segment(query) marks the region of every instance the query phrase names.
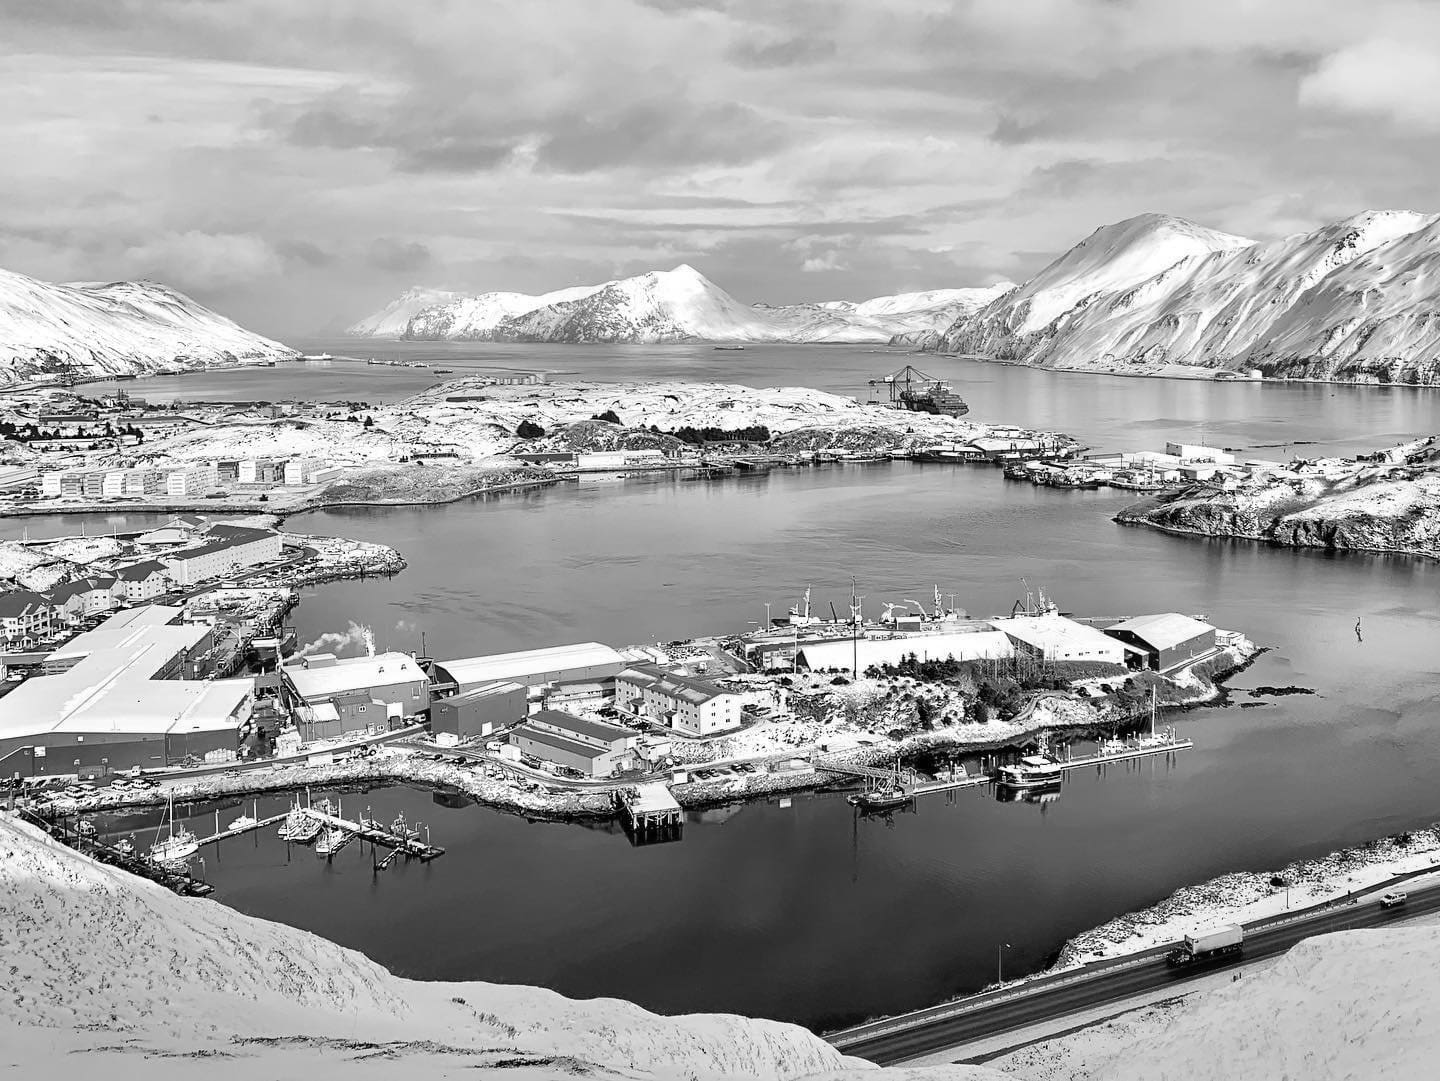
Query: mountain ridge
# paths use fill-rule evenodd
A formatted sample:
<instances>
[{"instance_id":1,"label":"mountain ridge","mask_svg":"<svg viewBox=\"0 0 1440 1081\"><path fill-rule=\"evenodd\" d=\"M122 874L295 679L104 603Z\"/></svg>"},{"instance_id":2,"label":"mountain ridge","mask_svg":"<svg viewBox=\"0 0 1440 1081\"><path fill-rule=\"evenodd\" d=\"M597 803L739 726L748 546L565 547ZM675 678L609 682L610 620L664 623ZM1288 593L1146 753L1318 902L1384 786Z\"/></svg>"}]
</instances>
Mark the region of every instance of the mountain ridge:
<instances>
[{"instance_id":1,"label":"mountain ridge","mask_svg":"<svg viewBox=\"0 0 1440 1081\"><path fill-rule=\"evenodd\" d=\"M296 350L248 331L168 285L144 280L101 282L52 283L0 269L0 385L40 378L89 378L284 359L297 356Z\"/></svg>"}]
</instances>

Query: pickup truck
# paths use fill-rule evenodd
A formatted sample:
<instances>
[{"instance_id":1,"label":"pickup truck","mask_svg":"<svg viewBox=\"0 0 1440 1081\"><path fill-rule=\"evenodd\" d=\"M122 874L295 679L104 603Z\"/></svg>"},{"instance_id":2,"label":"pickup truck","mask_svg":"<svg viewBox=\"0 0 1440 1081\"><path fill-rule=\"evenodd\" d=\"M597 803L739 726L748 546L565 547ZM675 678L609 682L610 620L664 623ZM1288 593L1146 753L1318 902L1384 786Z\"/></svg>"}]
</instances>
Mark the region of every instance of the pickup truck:
<instances>
[{"instance_id":1,"label":"pickup truck","mask_svg":"<svg viewBox=\"0 0 1440 1081\"><path fill-rule=\"evenodd\" d=\"M1407 901L1407 894L1402 891L1390 891L1381 895L1380 900L1381 906L1385 908L1392 908L1401 906Z\"/></svg>"}]
</instances>

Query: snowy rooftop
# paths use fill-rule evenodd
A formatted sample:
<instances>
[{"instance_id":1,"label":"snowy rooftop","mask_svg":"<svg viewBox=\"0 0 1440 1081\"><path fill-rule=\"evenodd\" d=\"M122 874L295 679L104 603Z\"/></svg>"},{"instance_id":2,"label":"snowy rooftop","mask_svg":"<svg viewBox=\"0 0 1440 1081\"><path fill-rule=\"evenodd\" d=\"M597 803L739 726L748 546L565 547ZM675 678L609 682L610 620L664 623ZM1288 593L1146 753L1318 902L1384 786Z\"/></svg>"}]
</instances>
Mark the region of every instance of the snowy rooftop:
<instances>
[{"instance_id":1,"label":"snowy rooftop","mask_svg":"<svg viewBox=\"0 0 1440 1081\"><path fill-rule=\"evenodd\" d=\"M618 669L626 663L620 654L611 647L596 642L586 642L510 653L442 661L437 664L460 685L465 685L506 680L517 680L549 673L584 668L613 665Z\"/></svg>"},{"instance_id":2,"label":"snowy rooftop","mask_svg":"<svg viewBox=\"0 0 1440 1081\"><path fill-rule=\"evenodd\" d=\"M1120 643L1095 628L1057 614L1037 616L1016 616L993 620L991 625L1018 641L1044 649L1082 649L1110 655L1118 651Z\"/></svg>"},{"instance_id":3,"label":"snowy rooftop","mask_svg":"<svg viewBox=\"0 0 1440 1081\"><path fill-rule=\"evenodd\" d=\"M389 652L372 656L339 659L315 668L287 664L282 670L301 697L307 700L321 698L350 691L426 681L426 675L408 653Z\"/></svg>"},{"instance_id":4,"label":"snowy rooftop","mask_svg":"<svg viewBox=\"0 0 1440 1081\"><path fill-rule=\"evenodd\" d=\"M914 653L919 660L944 660L952 658L958 661L1010 658L1014 651L1010 639L999 631L984 630L971 632L948 634L930 634L882 640L864 639L852 643L850 639L829 640L802 645L796 660L812 669L849 668L856 662L862 673L871 665L895 664Z\"/></svg>"},{"instance_id":5,"label":"snowy rooftop","mask_svg":"<svg viewBox=\"0 0 1440 1081\"><path fill-rule=\"evenodd\" d=\"M1179 613L1164 613L1134 617L1113 625L1106 630L1113 631L1129 631L1156 649L1166 649L1213 631L1213 627L1209 624Z\"/></svg>"}]
</instances>

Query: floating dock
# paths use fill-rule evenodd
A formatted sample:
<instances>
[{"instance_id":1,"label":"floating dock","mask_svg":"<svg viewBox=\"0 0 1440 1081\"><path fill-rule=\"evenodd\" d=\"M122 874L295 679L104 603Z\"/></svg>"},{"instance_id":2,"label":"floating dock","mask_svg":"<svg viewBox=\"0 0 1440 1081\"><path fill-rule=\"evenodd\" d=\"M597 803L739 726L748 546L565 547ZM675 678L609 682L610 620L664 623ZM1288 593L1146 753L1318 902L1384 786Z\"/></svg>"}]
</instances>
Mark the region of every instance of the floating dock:
<instances>
[{"instance_id":1,"label":"floating dock","mask_svg":"<svg viewBox=\"0 0 1440 1081\"><path fill-rule=\"evenodd\" d=\"M1130 761L1166 754L1194 747L1193 741L1181 738L1152 738L1127 744L1122 748L1102 750L1086 755L1057 760L1063 773L1090 766L1102 766L1117 762ZM997 778L993 772L970 774L963 771L951 776L925 780L911 770L900 773L900 786L909 797L994 784ZM840 763L817 758L813 764L818 771L844 776L859 777L881 782L895 781L895 770Z\"/></svg>"}]
</instances>

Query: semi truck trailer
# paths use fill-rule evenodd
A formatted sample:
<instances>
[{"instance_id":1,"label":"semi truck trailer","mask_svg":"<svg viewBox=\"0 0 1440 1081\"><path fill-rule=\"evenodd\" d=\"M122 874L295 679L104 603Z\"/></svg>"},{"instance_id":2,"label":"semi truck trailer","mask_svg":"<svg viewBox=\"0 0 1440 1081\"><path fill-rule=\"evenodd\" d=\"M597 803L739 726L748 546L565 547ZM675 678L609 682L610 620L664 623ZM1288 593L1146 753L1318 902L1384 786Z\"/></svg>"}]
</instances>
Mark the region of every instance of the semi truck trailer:
<instances>
[{"instance_id":1,"label":"semi truck trailer","mask_svg":"<svg viewBox=\"0 0 1440 1081\"><path fill-rule=\"evenodd\" d=\"M1167 955L1167 962L1172 968L1242 952L1244 933L1242 925L1232 924L1226 926L1185 936L1181 945Z\"/></svg>"}]
</instances>

